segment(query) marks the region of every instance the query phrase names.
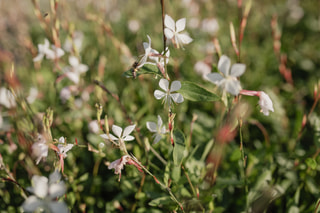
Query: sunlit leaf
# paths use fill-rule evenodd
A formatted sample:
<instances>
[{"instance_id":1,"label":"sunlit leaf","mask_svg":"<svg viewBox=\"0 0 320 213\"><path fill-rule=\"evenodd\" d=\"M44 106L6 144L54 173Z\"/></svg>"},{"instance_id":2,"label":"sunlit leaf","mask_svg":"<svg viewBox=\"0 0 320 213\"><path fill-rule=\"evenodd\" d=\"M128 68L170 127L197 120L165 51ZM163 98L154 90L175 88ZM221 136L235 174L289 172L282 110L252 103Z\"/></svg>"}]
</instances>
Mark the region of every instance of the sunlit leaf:
<instances>
[{"instance_id":1,"label":"sunlit leaf","mask_svg":"<svg viewBox=\"0 0 320 213\"><path fill-rule=\"evenodd\" d=\"M181 88L178 92L183 95L184 98L189 100L192 101L219 101L220 99L220 97L213 93L205 89L194 83L190 82L183 81L182 83L181 81Z\"/></svg>"}]
</instances>

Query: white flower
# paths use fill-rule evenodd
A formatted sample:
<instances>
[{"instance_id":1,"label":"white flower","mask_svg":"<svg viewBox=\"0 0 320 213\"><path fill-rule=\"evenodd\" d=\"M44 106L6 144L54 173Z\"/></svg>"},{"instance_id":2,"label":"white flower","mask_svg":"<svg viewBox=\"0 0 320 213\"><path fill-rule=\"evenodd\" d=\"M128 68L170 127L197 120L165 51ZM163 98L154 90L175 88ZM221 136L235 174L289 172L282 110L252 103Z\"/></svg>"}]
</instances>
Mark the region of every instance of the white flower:
<instances>
[{"instance_id":1,"label":"white flower","mask_svg":"<svg viewBox=\"0 0 320 213\"><path fill-rule=\"evenodd\" d=\"M214 18L210 18L202 20L202 22L201 27L204 32L207 32L212 35L215 35L216 33L219 29L219 25L216 19Z\"/></svg>"},{"instance_id":2,"label":"white flower","mask_svg":"<svg viewBox=\"0 0 320 213\"><path fill-rule=\"evenodd\" d=\"M119 174L119 182L121 178L121 171L126 163L127 163L130 158L130 156L128 155L124 155L126 156L122 156L121 158L114 161L110 163L110 166L109 164L108 169L112 169L116 170L114 172L115 174Z\"/></svg>"},{"instance_id":3,"label":"white flower","mask_svg":"<svg viewBox=\"0 0 320 213\"><path fill-rule=\"evenodd\" d=\"M49 39L45 39L44 44L38 44L38 55L34 58L33 59L34 62L41 61L45 55L52 55L53 53L53 51L49 48L50 44L48 40Z\"/></svg>"},{"instance_id":4,"label":"white flower","mask_svg":"<svg viewBox=\"0 0 320 213\"><path fill-rule=\"evenodd\" d=\"M241 90L240 93L241 95L254 96L258 96L259 98L259 102L258 102L261 108L261 110L260 110L264 115L268 116L270 111L274 112L273 103L269 96L264 92L262 91L257 91L245 90Z\"/></svg>"},{"instance_id":5,"label":"white flower","mask_svg":"<svg viewBox=\"0 0 320 213\"><path fill-rule=\"evenodd\" d=\"M52 50L53 51L46 53L46 58L48 59L55 60L63 56L64 55L64 51L59 47L54 46L56 45L51 45Z\"/></svg>"},{"instance_id":6,"label":"white flower","mask_svg":"<svg viewBox=\"0 0 320 213\"><path fill-rule=\"evenodd\" d=\"M51 45L51 47L52 49L49 48L50 44L48 40L49 39L45 39L45 43L43 44L39 44L38 47L38 54L33 60L34 62L41 61L45 55L47 59L55 60L55 59L59 58L64 55L64 51L60 48L55 46L56 45Z\"/></svg>"},{"instance_id":7,"label":"white flower","mask_svg":"<svg viewBox=\"0 0 320 213\"><path fill-rule=\"evenodd\" d=\"M89 131L92 133L98 133L100 130L99 124L98 124L97 120L92 120L94 121L90 121L90 123L88 125Z\"/></svg>"},{"instance_id":8,"label":"white flower","mask_svg":"<svg viewBox=\"0 0 320 213\"><path fill-rule=\"evenodd\" d=\"M88 66L84 64L80 64L79 60L77 57L73 56L69 56L69 64L72 66L65 67L64 70L65 73L68 78L76 84L78 84L80 79L80 74L84 73L88 71Z\"/></svg>"},{"instance_id":9,"label":"white flower","mask_svg":"<svg viewBox=\"0 0 320 213\"><path fill-rule=\"evenodd\" d=\"M14 95L12 94L10 90L9 90L4 87L0 88L0 105L2 105L6 107L7 108L11 108L16 106L16 103Z\"/></svg>"},{"instance_id":10,"label":"white flower","mask_svg":"<svg viewBox=\"0 0 320 213\"><path fill-rule=\"evenodd\" d=\"M238 95L241 89L240 83L237 77L241 76L245 71L245 67L246 68L244 64L237 63L233 65L232 66L230 71L230 64L231 64L230 60L227 56L223 55L222 55L218 63L218 69L223 75L219 73L209 73L207 76L211 82L212 82L217 85L225 91L228 92L233 95Z\"/></svg>"},{"instance_id":11,"label":"white flower","mask_svg":"<svg viewBox=\"0 0 320 213\"><path fill-rule=\"evenodd\" d=\"M275 112L274 111L273 105L272 101L268 95L262 91L260 91L259 98L260 98L259 100L259 104L261 108L261 112L265 115L267 116L269 115L269 111Z\"/></svg>"},{"instance_id":12,"label":"white flower","mask_svg":"<svg viewBox=\"0 0 320 213\"><path fill-rule=\"evenodd\" d=\"M202 76L203 79L205 80L209 80L207 76L211 71L211 67L206 63L203 61L198 61L194 66L194 68L195 72Z\"/></svg>"},{"instance_id":13,"label":"white flower","mask_svg":"<svg viewBox=\"0 0 320 213\"><path fill-rule=\"evenodd\" d=\"M173 81L169 90L169 81L166 79L162 79L159 81L159 85L165 92L159 90L155 90L154 95L157 100L164 98L164 102L166 103L167 102L169 106L171 103L171 98L174 102L178 103L182 103L184 100L183 96L179 93L175 93L171 94L171 93L180 89L181 88L181 84L180 81Z\"/></svg>"},{"instance_id":14,"label":"white flower","mask_svg":"<svg viewBox=\"0 0 320 213\"><path fill-rule=\"evenodd\" d=\"M28 187L27 190L34 194L34 195L28 197L25 201L22 206L23 210L27 212L33 212L38 210L48 212L63 213L67 213L68 211L67 205L63 202L55 201L57 197L62 196L66 191L64 182L60 180L61 176L59 172L56 171L49 176L49 180L45 177L36 175L32 177L31 184L32 182L32 187Z\"/></svg>"},{"instance_id":15,"label":"white flower","mask_svg":"<svg viewBox=\"0 0 320 213\"><path fill-rule=\"evenodd\" d=\"M157 50L152 49L151 44L151 39L149 35L147 35L148 39L148 44L147 42L143 42L143 45L145 52L144 56L142 57L139 63L139 66L137 66L137 69L141 68L147 61L148 57L153 60L155 60L156 57L153 56L159 54Z\"/></svg>"},{"instance_id":16,"label":"white flower","mask_svg":"<svg viewBox=\"0 0 320 213\"><path fill-rule=\"evenodd\" d=\"M193 40L189 35L185 33L181 33L185 28L186 22L186 18L179 19L177 22L174 22L174 21L170 16L166 14L165 17L164 23L166 28L164 30L165 36L169 39L171 39L176 47L178 48L184 44L189 44Z\"/></svg>"},{"instance_id":17,"label":"white flower","mask_svg":"<svg viewBox=\"0 0 320 213\"><path fill-rule=\"evenodd\" d=\"M136 33L140 28L140 24L138 20L129 20L128 22L128 26L129 30L133 33Z\"/></svg>"},{"instance_id":18,"label":"white flower","mask_svg":"<svg viewBox=\"0 0 320 213\"><path fill-rule=\"evenodd\" d=\"M71 97L71 92L69 87L65 87L61 89L59 96L63 104L64 103Z\"/></svg>"},{"instance_id":19,"label":"white flower","mask_svg":"<svg viewBox=\"0 0 320 213\"><path fill-rule=\"evenodd\" d=\"M67 155L66 153L70 150L71 150L74 145L75 144L65 144L65 140L64 137L60 137L59 140L59 145L58 143L57 147L59 150L58 154L63 156L64 159L65 157L66 159Z\"/></svg>"},{"instance_id":20,"label":"white flower","mask_svg":"<svg viewBox=\"0 0 320 213\"><path fill-rule=\"evenodd\" d=\"M38 134L37 142L35 142L32 146L32 152L33 154L36 158L36 164L40 164L39 163L42 158L46 158L48 154L48 146L46 142L46 140L43 135Z\"/></svg>"},{"instance_id":21,"label":"white flower","mask_svg":"<svg viewBox=\"0 0 320 213\"><path fill-rule=\"evenodd\" d=\"M166 133L166 129L165 126L161 125L163 124L161 117L158 114L158 120L157 124L153 122L147 122L146 125L149 130L150 131L156 133L153 136L154 140L153 143L155 144L159 142L161 139L163 134L164 135Z\"/></svg>"},{"instance_id":22,"label":"white flower","mask_svg":"<svg viewBox=\"0 0 320 213\"><path fill-rule=\"evenodd\" d=\"M109 135L105 134L101 134L100 136L105 139L110 140L116 141L119 140L127 141L131 141L135 139L133 136L129 135L135 128L135 125L131 125L126 127L124 130L120 127L116 125L113 125L112 128L112 130L115 135L115 137L113 134L109 133ZM122 133L123 130L123 135Z\"/></svg>"},{"instance_id":23,"label":"white flower","mask_svg":"<svg viewBox=\"0 0 320 213\"><path fill-rule=\"evenodd\" d=\"M64 45L63 46L64 50L68 52L72 52L73 48L74 48L76 52L80 52L82 45L84 36L82 32L80 31L76 31L72 34L72 38L68 37L65 41Z\"/></svg>"}]
</instances>

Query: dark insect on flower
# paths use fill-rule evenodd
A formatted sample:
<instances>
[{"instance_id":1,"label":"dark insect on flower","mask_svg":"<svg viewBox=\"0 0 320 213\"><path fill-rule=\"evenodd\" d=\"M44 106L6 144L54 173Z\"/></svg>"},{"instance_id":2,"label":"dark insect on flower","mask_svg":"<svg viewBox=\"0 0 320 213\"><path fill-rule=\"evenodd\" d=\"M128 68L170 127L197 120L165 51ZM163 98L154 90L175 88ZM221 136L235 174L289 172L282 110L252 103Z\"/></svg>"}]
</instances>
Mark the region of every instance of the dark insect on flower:
<instances>
[{"instance_id":1,"label":"dark insect on flower","mask_svg":"<svg viewBox=\"0 0 320 213\"><path fill-rule=\"evenodd\" d=\"M132 66L131 69L132 75L134 80L135 79L136 79L137 76L136 75L137 72L141 66L140 67L141 64L137 61L135 61Z\"/></svg>"}]
</instances>

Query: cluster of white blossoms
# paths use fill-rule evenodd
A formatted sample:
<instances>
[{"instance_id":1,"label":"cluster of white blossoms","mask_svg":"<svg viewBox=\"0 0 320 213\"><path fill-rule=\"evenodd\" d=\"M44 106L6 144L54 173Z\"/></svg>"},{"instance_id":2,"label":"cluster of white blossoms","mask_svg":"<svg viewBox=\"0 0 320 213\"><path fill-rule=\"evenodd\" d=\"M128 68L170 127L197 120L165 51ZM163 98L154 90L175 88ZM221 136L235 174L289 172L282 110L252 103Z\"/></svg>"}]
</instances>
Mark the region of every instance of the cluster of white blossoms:
<instances>
[{"instance_id":1,"label":"cluster of white blossoms","mask_svg":"<svg viewBox=\"0 0 320 213\"><path fill-rule=\"evenodd\" d=\"M50 43L48 39L45 39L44 44L38 44L38 54L33 60L34 62L41 61L45 55L47 59L54 60L59 58L65 54L63 50L59 47L54 46L56 45L51 45L51 49L50 47Z\"/></svg>"}]
</instances>

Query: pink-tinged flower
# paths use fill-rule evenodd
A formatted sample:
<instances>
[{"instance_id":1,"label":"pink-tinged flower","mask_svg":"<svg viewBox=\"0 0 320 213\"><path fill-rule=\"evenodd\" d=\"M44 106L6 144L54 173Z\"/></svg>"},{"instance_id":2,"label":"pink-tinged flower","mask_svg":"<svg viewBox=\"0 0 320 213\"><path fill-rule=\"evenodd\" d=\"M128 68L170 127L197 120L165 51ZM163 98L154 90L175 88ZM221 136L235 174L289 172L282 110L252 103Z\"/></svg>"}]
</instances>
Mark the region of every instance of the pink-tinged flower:
<instances>
[{"instance_id":1,"label":"pink-tinged flower","mask_svg":"<svg viewBox=\"0 0 320 213\"><path fill-rule=\"evenodd\" d=\"M218 65L218 70L223 74L217 73L211 73L207 74L208 79L215 84L221 88L224 92L228 92L234 96L238 95L241 89L240 81L236 78L240 76L245 72L246 65L238 63L232 65L231 70L230 69L231 62L228 56L222 55L219 60Z\"/></svg>"},{"instance_id":2,"label":"pink-tinged flower","mask_svg":"<svg viewBox=\"0 0 320 213\"><path fill-rule=\"evenodd\" d=\"M118 178L119 182L121 178L121 171L126 163L127 163L128 159L130 159L130 156L128 155L124 155L126 156L122 156L121 158L114 161L110 163L110 166L109 164L108 169L114 169L114 173L117 174L119 174L119 180Z\"/></svg>"},{"instance_id":3,"label":"pink-tinged flower","mask_svg":"<svg viewBox=\"0 0 320 213\"><path fill-rule=\"evenodd\" d=\"M124 165L133 165L141 172L143 172L141 166L137 163L128 155L125 155L121 157L121 158L114 161L109 164L108 169L114 169L114 173L117 174L119 174L119 178L118 181L120 181L121 177L121 171L124 167Z\"/></svg>"},{"instance_id":4,"label":"pink-tinged flower","mask_svg":"<svg viewBox=\"0 0 320 213\"><path fill-rule=\"evenodd\" d=\"M246 90L242 90L241 89L240 94L250 96L255 96L259 97L259 102L258 102L261 108L261 110L260 110L264 115L268 116L270 111L274 112L273 103L269 96L264 92L262 91L254 91Z\"/></svg>"},{"instance_id":5,"label":"pink-tinged flower","mask_svg":"<svg viewBox=\"0 0 320 213\"><path fill-rule=\"evenodd\" d=\"M38 134L38 136L37 140L32 146L32 152L33 154L36 158L36 164L40 164L39 163L42 158L46 158L48 155L48 148L47 142L43 135Z\"/></svg>"},{"instance_id":6,"label":"pink-tinged flower","mask_svg":"<svg viewBox=\"0 0 320 213\"><path fill-rule=\"evenodd\" d=\"M179 19L176 23L169 15L166 14L165 16L164 23L166 28L164 30L165 36L172 41L177 48L180 48L181 45L181 48L184 44L188 44L194 40L186 33L180 33L185 29L186 23L186 18Z\"/></svg>"},{"instance_id":7,"label":"pink-tinged flower","mask_svg":"<svg viewBox=\"0 0 320 213\"><path fill-rule=\"evenodd\" d=\"M164 90L165 92L159 90L155 90L154 95L157 100L164 98L164 102L169 104L167 105L170 105L172 101L172 100L177 103L182 103L184 100L183 96L179 93L171 93L180 89L181 88L181 84L180 81L173 81L169 90L169 81L166 79L161 79L159 82L159 84L160 88Z\"/></svg>"},{"instance_id":8,"label":"pink-tinged flower","mask_svg":"<svg viewBox=\"0 0 320 213\"><path fill-rule=\"evenodd\" d=\"M146 125L149 131L154 133L153 138L154 138L153 143L154 144L158 143L161 139L164 134L166 133L166 129L164 125L163 127L163 122L160 116L158 114L158 119L157 124L153 122L147 122Z\"/></svg>"},{"instance_id":9,"label":"pink-tinged flower","mask_svg":"<svg viewBox=\"0 0 320 213\"><path fill-rule=\"evenodd\" d=\"M60 137L59 140L59 144L57 146L58 149L57 154L59 155L61 168L62 174L64 171L64 158L68 157L67 156L66 152L67 153L70 149L71 150L74 145L75 144L67 144L65 143L65 139L64 137Z\"/></svg>"},{"instance_id":10,"label":"pink-tinged flower","mask_svg":"<svg viewBox=\"0 0 320 213\"><path fill-rule=\"evenodd\" d=\"M66 189L64 182L60 180L61 176L59 172L57 170L49 176L49 181L47 177L41 176L36 175L32 177L31 184L32 182L32 187L28 187L27 190L34 194L28 197L25 201L22 206L23 210L27 212L33 212L37 211L67 213L68 211L67 205L63 202L56 201L58 196L59 197L65 193Z\"/></svg>"}]
</instances>

